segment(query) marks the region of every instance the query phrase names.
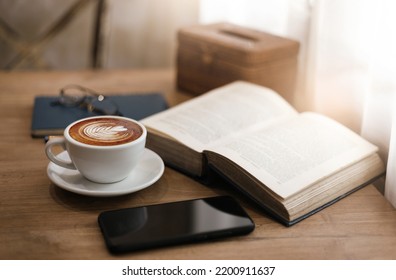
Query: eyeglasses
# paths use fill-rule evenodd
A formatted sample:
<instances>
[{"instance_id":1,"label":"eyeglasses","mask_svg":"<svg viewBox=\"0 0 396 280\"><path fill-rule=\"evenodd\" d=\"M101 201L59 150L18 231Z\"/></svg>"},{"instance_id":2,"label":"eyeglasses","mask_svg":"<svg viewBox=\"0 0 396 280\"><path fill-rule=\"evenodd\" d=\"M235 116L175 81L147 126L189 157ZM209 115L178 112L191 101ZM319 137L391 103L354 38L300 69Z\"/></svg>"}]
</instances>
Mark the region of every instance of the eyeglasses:
<instances>
[{"instance_id":1,"label":"eyeglasses","mask_svg":"<svg viewBox=\"0 0 396 280\"><path fill-rule=\"evenodd\" d=\"M122 116L122 115L118 108L117 104L107 97L91 89L82 86L71 84L73 85L68 85L60 89L59 98L58 100L53 102L52 105L61 105L67 107L78 107L83 108L91 112L103 115L117 115Z\"/></svg>"}]
</instances>

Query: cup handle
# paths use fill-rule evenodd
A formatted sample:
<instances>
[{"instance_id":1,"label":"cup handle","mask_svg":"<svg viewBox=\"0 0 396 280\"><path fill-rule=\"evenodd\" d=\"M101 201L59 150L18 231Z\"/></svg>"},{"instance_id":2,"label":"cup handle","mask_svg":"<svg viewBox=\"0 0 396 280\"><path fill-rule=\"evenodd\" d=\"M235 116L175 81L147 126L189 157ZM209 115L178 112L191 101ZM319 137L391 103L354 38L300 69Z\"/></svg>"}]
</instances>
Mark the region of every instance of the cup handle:
<instances>
[{"instance_id":1,"label":"cup handle","mask_svg":"<svg viewBox=\"0 0 396 280\"><path fill-rule=\"evenodd\" d=\"M55 155L52 151L52 147L55 146L59 146L63 148L66 152L66 147L65 140L62 136L62 138L57 138L49 140L46 144L45 149L46 154L49 160L58 165L65 168L70 169L76 170L76 168L74 164L70 161L66 161L61 159Z\"/></svg>"}]
</instances>

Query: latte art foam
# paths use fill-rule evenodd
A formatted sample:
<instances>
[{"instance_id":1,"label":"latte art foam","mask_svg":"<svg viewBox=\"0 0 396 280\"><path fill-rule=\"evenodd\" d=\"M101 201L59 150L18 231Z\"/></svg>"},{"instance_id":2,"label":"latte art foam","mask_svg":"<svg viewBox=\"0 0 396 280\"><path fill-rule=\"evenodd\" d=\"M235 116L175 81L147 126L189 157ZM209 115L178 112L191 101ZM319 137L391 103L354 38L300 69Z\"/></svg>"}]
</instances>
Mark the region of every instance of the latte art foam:
<instances>
[{"instance_id":1,"label":"latte art foam","mask_svg":"<svg viewBox=\"0 0 396 280\"><path fill-rule=\"evenodd\" d=\"M69 133L72 138L82 143L93 145L103 146L124 144L135 140L141 136L143 132L141 127L134 122L123 119L104 118L98 118L86 120L76 123L69 129Z\"/></svg>"},{"instance_id":2,"label":"latte art foam","mask_svg":"<svg viewBox=\"0 0 396 280\"><path fill-rule=\"evenodd\" d=\"M110 125L109 126L107 122L95 122L97 123L89 124L83 128L83 132L82 134L90 138L106 141L116 141L121 140L129 136L128 129L125 127L120 125L116 125L114 126Z\"/></svg>"}]
</instances>

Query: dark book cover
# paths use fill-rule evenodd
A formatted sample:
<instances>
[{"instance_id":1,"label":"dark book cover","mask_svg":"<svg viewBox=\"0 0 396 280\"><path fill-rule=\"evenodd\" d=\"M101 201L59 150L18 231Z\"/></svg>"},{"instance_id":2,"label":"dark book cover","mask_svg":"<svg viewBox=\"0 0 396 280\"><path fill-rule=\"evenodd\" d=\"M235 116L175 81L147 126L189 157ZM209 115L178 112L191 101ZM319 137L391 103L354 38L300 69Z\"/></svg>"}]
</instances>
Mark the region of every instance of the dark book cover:
<instances>
[{"instance_id":1,"label":"dark book cover","mask_svg":"<svg viewBox=\"0 0 396 280\"><path fill-rule=\"evenodd\" d=\"M386 174L381 174L362 184L357 186L351 190L318 207L307 213L293 220L288 220L282 217L277 213L268 207L246 191L243 187L238 185L234 182L230 180L221 172L214 166L210 164L209 168L211 169L222 178L229 183L234 190L242 194L258 208L274 220L288 227L298 223L303 220L334 204L342 199L359 190L368 185L373 183L380 178Z\"/></svg>"},{"instance_id":2,"label":"dark book cover","mask_svg":"<svg viewBox=\"0 0 396 280\"><path fill-rule=\"evenodd\" d=\"M32 137L42 137L50 135L62 135L63 131L67 126L69 124L79 119L97 115L96 113L90 112L85 108L75 107L68 107L60 105L54 105L59 98L55 96L36 96L34 102L33 114L32 116L31 133ZM106 97L117 105L119 111L122 115L136 120L140 120L151 115L169 108L163 95L159 93L148 93L146 94L134 94L112 95Z\"/></svg>"}]
</instances>

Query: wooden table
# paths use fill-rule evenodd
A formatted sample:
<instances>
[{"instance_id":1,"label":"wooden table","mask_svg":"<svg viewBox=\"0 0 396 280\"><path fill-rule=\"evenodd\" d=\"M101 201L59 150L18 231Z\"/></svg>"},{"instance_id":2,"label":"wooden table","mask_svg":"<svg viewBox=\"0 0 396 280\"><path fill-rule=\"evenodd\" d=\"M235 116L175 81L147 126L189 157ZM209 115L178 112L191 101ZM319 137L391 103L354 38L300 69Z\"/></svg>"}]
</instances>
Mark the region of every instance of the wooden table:
<instances>
[{"instance_id":1,"label":"wooden table","mask_svg":"<svg viewBox=\"0 0 396 280\"><path fill-rule=\"evenodd\" d=\"M207 259L396 259L396 211L384 198L374 186L370 185L311 217L289 228L275 222L240 196L235 194L256 224L256 229L249 235L196 244L171 247L131 253L120 256L114 256L108 253L97 223L97 215L104 210L211 196L228 192L226 183L222 188L209 188L168 167L160 180L149 188L133 194L110 198L100 198L81 196L61 189L51 183L46 174L48 161L44 153L44 141L29 137L34 96L41 94L56 95L60 87L70 83L80 84L104 92L142 92L159 91L164 93L169 103L174 105L190 98L189 94L175 91L174 72L170 70L122 70L116 71L48 72L24 72L0 73L0 114L1 118L0 141L0 259Z\"/></svg>"}]
</instances>

